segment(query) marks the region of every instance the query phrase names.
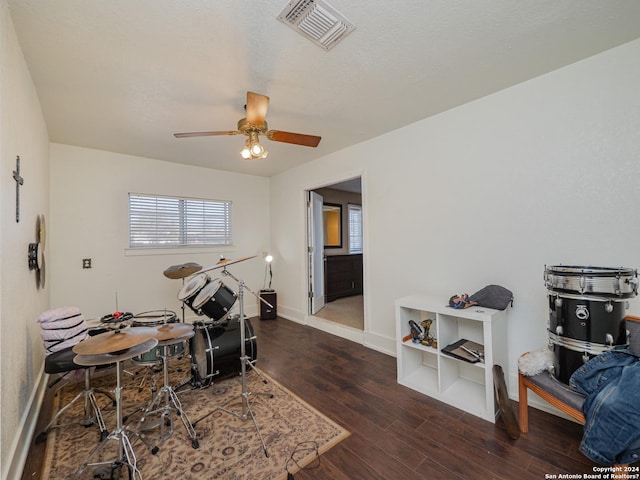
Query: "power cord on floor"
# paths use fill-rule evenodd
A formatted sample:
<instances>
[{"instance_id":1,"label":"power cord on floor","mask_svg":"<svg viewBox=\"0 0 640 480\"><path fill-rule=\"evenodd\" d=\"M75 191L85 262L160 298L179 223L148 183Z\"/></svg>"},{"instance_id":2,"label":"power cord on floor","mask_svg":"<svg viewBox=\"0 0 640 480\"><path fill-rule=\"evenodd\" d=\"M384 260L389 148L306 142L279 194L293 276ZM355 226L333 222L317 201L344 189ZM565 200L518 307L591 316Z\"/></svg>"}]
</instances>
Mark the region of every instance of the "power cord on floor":
<instances>
[{"instance_id":1,"label":"power cord on floor","mask_svg":"<svg viewBox=\"0 0 640 480\"><path fill-rule=\"evenodd\" d=\"M317 441L306 441L297 444L285 465L285 469L287 472L287 480L294 480L294 474L288 470L292 463L300 470L308 470L318 468L320 464L320 460ZM315 452L315 457L310 463L305 466L301 466L298 462L308 456L310 452Z\"/></svg>"}]
</instances>

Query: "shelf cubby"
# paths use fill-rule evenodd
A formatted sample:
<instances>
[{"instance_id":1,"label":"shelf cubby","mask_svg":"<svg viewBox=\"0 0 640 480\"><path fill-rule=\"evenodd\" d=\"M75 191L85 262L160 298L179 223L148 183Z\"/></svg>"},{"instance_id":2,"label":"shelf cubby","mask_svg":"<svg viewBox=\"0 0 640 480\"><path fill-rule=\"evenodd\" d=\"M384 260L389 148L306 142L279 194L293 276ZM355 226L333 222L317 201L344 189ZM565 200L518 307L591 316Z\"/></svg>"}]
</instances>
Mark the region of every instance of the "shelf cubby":
<instances>
[{"instance_id":1,"label":"shelf cubby","mask_svg":"<svg viewBox=\"0 0 640 480\"><path fill-rule=\"evenodd\" d=\"M506 368L507 354L506 312L480 307L471 307L467 309L454 309L446 305L446 300L435 299L426 295L413 295L398 299L395 304L396 312L397 358L398 383L485 419L494 423L498 411L494 391L492 365L499 364ZM484 362L470 363L445 354L441 349L461 339L471 340L484 346ZM430 334L437 339L437 348L404 339L410 336L410 319L420 325L426 318L431 320Z\"/></svg>"}]
</instances>

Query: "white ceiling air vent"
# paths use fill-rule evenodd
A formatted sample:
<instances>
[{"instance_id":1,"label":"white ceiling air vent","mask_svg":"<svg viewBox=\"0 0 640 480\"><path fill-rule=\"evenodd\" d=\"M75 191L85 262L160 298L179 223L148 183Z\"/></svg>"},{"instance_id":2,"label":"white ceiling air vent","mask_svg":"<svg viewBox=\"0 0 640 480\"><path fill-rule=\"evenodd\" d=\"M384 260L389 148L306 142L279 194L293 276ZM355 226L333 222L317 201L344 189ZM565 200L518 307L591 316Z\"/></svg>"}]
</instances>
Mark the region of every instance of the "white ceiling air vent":
<instances>
[{"instance_id":1,"label":"white ceiling air vent","mask_svg":"<svg viewBox=\"0 0 640 480\"><path fill-rule=\"evenodd\" d=\"M345 17L325 2L320 0L291 0L277 18L281 21L311 40L318 45L327 50L332 48L354 30L355 26L348 21Z\"/></svg>"}]
</instances>

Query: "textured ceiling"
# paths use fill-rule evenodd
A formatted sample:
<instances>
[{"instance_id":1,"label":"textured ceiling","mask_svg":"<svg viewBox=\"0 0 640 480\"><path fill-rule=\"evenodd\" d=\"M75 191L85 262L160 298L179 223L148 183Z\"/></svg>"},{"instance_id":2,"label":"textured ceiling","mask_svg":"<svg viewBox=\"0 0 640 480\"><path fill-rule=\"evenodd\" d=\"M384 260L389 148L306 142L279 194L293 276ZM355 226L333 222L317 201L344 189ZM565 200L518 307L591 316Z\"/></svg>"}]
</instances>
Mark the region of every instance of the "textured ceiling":
<instances>
[{"instance_id":1,"label":"textured ceiling","mask_svg":"<svg viewBox=\"0 0 640 480\"><path fill-rule=\"evenodd\" d=\"M225 170L269 176L550 71L640 37L640 2L636 0L441 0L367 1L327 0L357 28L331 51L327 52L276 19L288 2L284 0L6 0L38 94L52 141ZM239 155L245 136L227 136L175 139L173 132L234 129L241 117L248 89L271 97L267 119L270 128L323 136L318 149L263 140L271 155L265 160L243 161Z\"/></svg>"}]
</instances>

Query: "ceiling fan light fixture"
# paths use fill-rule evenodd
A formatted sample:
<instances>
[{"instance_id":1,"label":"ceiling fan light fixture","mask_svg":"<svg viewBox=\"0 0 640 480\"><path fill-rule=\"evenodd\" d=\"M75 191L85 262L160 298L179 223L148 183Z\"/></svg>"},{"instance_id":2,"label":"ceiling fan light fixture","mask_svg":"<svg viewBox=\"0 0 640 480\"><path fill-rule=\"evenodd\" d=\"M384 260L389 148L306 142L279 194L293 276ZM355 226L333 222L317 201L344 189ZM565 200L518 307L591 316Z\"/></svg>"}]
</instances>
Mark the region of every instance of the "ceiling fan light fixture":
<instances>
[{"instance_id":1,"label":"ceiling fan light fixture","mask_svg":"<svg viewBox=\"0 0 640 480\"><path fill-rule=\"evenodd\" d=\"M249 141L248 138L245 142L244 146L240 153L241 153L242 158L247 159L251 159L252 157L251 150L249 145Z\"/></svg>"},{"instance_id":2,"label":"ceiling fan light fixture","mask_svg":"<svg viewBox=\"0 0 640 480\"><path fill-rule=\"evenodd\" d=\"M253 142L251 142L250 146L250 150L251 156L255 158L262 157L265 151L265 148L257 141Z\"/></svg>"},{"instance_id":3,"label":"ceiling fan light fixture","mask_svg":"<svg viewBox=\"0 0 640 480\"><path fill-rule=\"evenodd\" d=\"M250 132L249 137L245 142L244 146L240 153L243 159L262 159L267 158L269 153L267 149L259 143L258 134L254 132Z\"/></svg>"}]
</instances>

